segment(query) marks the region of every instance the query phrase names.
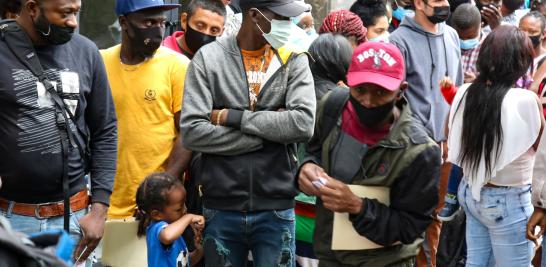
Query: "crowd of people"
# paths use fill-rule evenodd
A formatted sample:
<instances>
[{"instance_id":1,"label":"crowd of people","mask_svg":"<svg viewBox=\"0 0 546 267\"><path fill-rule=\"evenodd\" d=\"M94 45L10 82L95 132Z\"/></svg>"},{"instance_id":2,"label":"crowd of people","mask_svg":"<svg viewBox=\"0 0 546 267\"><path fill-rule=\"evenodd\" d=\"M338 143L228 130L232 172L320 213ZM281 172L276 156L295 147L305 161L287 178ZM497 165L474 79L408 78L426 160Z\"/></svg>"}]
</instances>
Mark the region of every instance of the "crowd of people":
<instances>
[{"instance_id":1,"label":"crowd of people","mask_svg":"<svg viewBox=\"0 0 546 267\"><path fill-rule=\"evenodd\" d=\"M4 2L0 8L0 20L0 66L0 154L0 219L5 217L13 230L29 235L52 229L65 229L76 243L70 262L91 267L95 260L94 251L103 237L106 221L137 218L138 230L130 235L146 238L148 266L299 266L303 267L368 266L546 266L546 249L539 250L546 227L546 137L543 133L546 113L546 17L546 6L541 0L356 0L349 10L334 10L320 23L314 19L311 5L299 0L191 0L180 14L180 30L166 37L167 11L181 7L161 0L117 0L115 10L121 30L121 44L100 51L93 42L76 32L81 0L22 0ZM447 227L466 233L461 238ZM351 235L340 243L341 232Z\"/></svg>"}]
</instances>

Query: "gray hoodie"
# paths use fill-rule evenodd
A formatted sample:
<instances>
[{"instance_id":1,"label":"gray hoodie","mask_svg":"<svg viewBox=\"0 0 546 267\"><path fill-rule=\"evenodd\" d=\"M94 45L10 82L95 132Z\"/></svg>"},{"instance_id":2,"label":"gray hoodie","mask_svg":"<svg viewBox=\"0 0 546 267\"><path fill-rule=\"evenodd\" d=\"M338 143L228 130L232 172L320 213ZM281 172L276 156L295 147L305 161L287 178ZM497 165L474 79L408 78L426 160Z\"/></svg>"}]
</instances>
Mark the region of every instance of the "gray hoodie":
<instances>
[{"instance_id":1,"label":"gray hoodie","mask_svg":"<svg viewBox=\"0 0 546 267\"><path fill-rule=\"evenodd\" d=\"M456 86L461 86L463 82L463 75L459 39L455 30L444 23L440 23L436 34L427 32L411 17L406 16L400 26L390 36L390 41L400 49L405 59L406 73L406 81L410 84L405 93L415 116L420 119L427 129L431 137L437 142L445 140L445 124L449 111L449 106L441 93L439 83L447 73Z\"/></svg>"}]
</instances>

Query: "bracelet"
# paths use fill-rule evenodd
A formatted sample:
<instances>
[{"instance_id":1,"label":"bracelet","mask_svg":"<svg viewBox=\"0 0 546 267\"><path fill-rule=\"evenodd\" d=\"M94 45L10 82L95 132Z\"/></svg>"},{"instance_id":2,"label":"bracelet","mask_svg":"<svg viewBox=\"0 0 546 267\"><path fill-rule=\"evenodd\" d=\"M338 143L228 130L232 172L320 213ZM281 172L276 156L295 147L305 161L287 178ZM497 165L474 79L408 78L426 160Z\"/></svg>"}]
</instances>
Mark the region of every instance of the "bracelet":
<instances>
[{"instance_id":1,"label":"bracelet","mask_svg":"<svg viewBox=\"0 0 546 267\"><path fill-rule=\"evenodd\" d=\"M216 122L218 126L221 126L220 123L221 116L225 109L221 109L223 110L220 110L217 116Z\"/></svg>"}]
</instances>

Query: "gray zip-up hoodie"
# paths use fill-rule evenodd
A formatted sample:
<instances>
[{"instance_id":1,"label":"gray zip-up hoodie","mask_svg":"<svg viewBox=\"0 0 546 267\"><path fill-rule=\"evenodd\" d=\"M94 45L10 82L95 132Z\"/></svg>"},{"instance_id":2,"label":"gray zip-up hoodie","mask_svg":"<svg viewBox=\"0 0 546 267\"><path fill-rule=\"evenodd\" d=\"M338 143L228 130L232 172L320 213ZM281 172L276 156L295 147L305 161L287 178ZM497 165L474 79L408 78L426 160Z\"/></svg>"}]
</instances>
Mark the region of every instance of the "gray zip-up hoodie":
<instances>
[{"instance_id":1,"label":"gray zip-up hoodie","mask_svg":"<svg viewBox=\"0 0 546 267\"><path fill-rule=\"evenodd\" d=\"M455 30L444 23L438 24L438 33L428 33L411 17L406 16L400 26L390 36L390 41L400 49L405 59L406 71L406 81L410 84L405 93L415 116L420 119L432 138L437 142L446 140L445 131L445 124L449 111L449 106L441 94L439 83L447 73L456 86L461 86L463 82L463 75L459 39Z\"/></svg>"},{"instance_id":2,"label":"gray zip-up hoodie","mask_svg":"<svg viewBox=\"0 0 546 267\"><path fill-rule=\"evenodd\" d=\"M308 64L308 57L304 54L296 54L281 48L272 60L266 73L265 80L258 96L256 111L249 111L249 87L241 53L235 36L224 38L203 47L196 53L188 68L185 83L185 89L180 126L185 146L193 151L202 152L201 168L196 175L201 179L204 207L216 209L245 211L293 208L296 192L295 174L297 165L293 143L309 141L313 134L316 103L312 76ZM229 109L226 126L216 126L211 123L210 118L212 109Z\"/></svg>"}]
</instances>

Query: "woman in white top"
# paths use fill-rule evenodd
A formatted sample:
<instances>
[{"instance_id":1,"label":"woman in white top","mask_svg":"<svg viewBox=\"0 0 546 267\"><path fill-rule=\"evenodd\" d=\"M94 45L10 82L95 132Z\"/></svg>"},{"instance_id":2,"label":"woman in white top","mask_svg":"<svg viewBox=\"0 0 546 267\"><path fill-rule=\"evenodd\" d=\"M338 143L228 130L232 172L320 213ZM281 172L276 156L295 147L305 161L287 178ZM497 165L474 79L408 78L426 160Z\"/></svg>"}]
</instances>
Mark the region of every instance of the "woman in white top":
<instances>
[{"instance_id":1,"label":"woman in white top","mask_svg":"<svg viewBox=\"0 0 546 267\"><path fill-rule=\"evenodd\" d=\"M531 91L512 88L518 78L524 75L533 61L533 47L530 39L520 30L512 26L500 26L485 39L482 45L477 63L479 74L473 84L463 86L459 89L452 105L449 122L450 127L448 160L461 167L464 173L464 178L459 187L458 199L467 216L466 236L467 240L467 266L489 266L508 267L529 266L532 258L534 244L526 238L526 225L533 212L533 206L531 202L531 187L535 157L545 119L541 115L541 106L536 95Z\"/></svg>"}]
</instances>

